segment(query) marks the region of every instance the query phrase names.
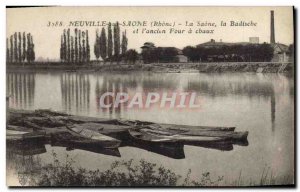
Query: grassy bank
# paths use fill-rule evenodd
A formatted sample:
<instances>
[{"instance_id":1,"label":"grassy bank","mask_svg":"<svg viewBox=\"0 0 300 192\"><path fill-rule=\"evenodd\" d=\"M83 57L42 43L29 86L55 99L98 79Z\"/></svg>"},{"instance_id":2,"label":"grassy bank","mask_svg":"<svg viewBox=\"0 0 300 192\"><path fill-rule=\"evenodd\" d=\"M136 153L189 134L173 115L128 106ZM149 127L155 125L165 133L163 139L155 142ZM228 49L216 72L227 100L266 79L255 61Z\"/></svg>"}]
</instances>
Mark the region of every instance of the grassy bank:
<instances>
[{"instance_id":1,"label":"grassy bank","mask_svg":"<svg viewBox=\"0 0 300 192\"><path fill-rule=\"evenodd\" d=\"M137 162L132 160L126 161L116 161L111 164L110 169L105 171L95 170L88 170L81 168L74 168L74 163L73 159L67 156L65 163L59 162L54 152L53 154L53 162L43 166L30 179L29 185L36 186L194 186L205 187L228 186L259 186L282 185L289 185L293 183L293 178L286 177L282 178L275 177L269 169L262 170L261 177L249 180L244 179L241 175L235 180L227 181L225 176L218 176L217 178L213 178L209 172L204 172L198 179L191 179L192 170L187 170L186 175L180 175L160 165L148 162L142 159Z\"/></svg>"},{"instance_id":2,"label":"grassy bank","mask_svg":"<svg viewBox=\"0 0 300 192\"><path fill-rule=\"evenodd\" d=\"M135 64L119 63L108 63L92 62L81 64L74 64L58 62L36 62L29 64L21 64L23 63L15 64L7 64L7 70L10 71L76 71L131 71L149 71L153 72L174 73L181 73L190 72L197 73L202 72L206 73L221 72L240 72L277 73L292 72L294 69L294 65L291 63L269 62L230 62L208 63L159 63L143 64L139 63Z\"/></svg>"}]
</instances>

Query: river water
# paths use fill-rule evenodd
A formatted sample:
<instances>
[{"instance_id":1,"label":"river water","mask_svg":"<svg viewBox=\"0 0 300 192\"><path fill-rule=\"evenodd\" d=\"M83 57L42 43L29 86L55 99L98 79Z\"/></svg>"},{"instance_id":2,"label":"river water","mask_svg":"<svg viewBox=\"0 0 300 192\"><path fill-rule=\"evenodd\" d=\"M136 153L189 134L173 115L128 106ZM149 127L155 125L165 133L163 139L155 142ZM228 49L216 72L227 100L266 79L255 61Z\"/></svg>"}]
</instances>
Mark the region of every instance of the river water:
<instances>
[{"instance_id":1,"label":"river water","mask_svg":"<svg viewBox=\"0 0 300 192\"><path fill-rule=\"evenodd\" d=\"M186 175L188 168L192 170L191 178L197 178L204 172L210 172L212 176L225 176L225 182L229 182L241 177L247 180L260 180L263 171L267 169L279 179L288 177L293 179L294 173L294 78L280 74L225 73L216 74L192 73L126 73L78 72L7 72L7 94L11 95L9 103L10 108L23 109L52 109L78 115L106 118L119 118L150 121L162 123L217 126L235 126L237 131L249 131L248 146L234 145L233 150L226 151L184 145L184 154L185 158L177 159L172 158L136 147L119 147L120 157L96 153L77 149L69 151L62 147L54 147L46 144L46 150L30 158L38 158L41 163L45 164L52 161L51 152L57 153L58 158L64 161L67 153L75 162L75 166L93 170L97 169L104 170L108 169L112 161L133 159L138 161L142 158L150 162L159 164L179 174ZM152 107L147 109L131 108L133 109L118 108L111 110L104 110L99 107L99 98L105 91L125 91L130 93L151 91L162 92L196 92L199 100L199 108L195 110L191 109L181 109ZM17 185L21 183L17 167L14 172L12 167L7 173L9 178L8 183Z\"/></svg>"}]
</instances>

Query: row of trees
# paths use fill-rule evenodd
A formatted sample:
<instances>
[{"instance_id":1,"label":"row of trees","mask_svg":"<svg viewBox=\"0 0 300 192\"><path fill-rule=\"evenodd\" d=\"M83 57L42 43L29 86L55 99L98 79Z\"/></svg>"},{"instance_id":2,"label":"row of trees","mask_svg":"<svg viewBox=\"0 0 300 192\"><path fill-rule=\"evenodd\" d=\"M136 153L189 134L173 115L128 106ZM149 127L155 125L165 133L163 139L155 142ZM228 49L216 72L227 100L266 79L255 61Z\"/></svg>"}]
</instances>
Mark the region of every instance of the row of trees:
<instances>
[{"instance_id":1,"label":"row of trees","mask_svg":"<svg viewBox=\"0 0 300 192\"><path fill-rule=\"evenodd\" d=\"M166 63L171 62L176 62L176 57L178 54L178 50L174 47L153 47L155 48L143 49L141 54L143 59L144 63L157 63L162 62Z\"/></svg>"},{"instance_id":2,"label":"row of trees","mask_svg":"<svg viewBox=\"0 0 300 192\"><path fill-rule=\"evenodd\" d=\"M188 46L183 49L183 54L188 57L189 61L193 62L198 61L208 62L211 61L229 61L236 62L234 61L252 62L258 62L262 61L266 62L270 61L273 57L273 53L274 51L271 45L266 43L261 44L233 45L226 45L219 47L204 47L200 46L196 47Z\"/></svg>"},{"instance_id":3,"label":"row of trees","mask_svg":"<svg viewBox=\"0 0 300 192\"><path fill-rule=\"evenodd\" d=\"M113 32L112 29L112 25L110 22L107 29L108 35L106 35L106 31L104 27L102 29L100 35L98 29L96 32L96 40L94 46L94 53L97 60L101 57L104 62L107 60L114 61L119 61L122 56L126 53L128 44L128 39L126 35L126 31L122 33L122 40L120 43L120 27L118 21L117 23L113 25Z\"/></svg>"},{"instance_id":4,"label":"row of trees","mask_svg":"<svg viewBox=\"0 0 300 192\"><path fill-rule=\"evenodd\" d=\"M29 33L26 34L25 32L21 33L22 32L16 32L8 38L6 40L6 57L8 62L11 63L23 63L27 62L29 63L34 61L35 59L35 55L33 39L32 35Z\"/></svg>"},{"instance_id":5,"label":"row of trees","mask_svg":"<svg viewBox=\"0 0 300 192\"><path fill-rule=\"evenodd\" d=\"M76 27L74 30L74 35L71 35L71 33L70 29L64 29L63 33L61 36L60 59L64 62L79 63L86 62L90 61L90 52L89 37L88 30L84 31L85 30L78 30Z\"/></svg>"}]
</instances>

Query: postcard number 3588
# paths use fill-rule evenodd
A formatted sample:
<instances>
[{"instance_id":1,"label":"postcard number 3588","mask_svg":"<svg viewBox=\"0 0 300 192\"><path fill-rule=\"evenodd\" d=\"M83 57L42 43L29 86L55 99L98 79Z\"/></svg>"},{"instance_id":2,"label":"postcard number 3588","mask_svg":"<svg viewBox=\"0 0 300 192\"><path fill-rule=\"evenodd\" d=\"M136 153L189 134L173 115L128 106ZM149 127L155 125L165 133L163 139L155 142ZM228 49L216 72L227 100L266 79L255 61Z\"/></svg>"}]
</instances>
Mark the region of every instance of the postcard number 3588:
<instances>
[{"instance_id":1,"label":"postcard number 3588","mask_svg":"<svg viewBox=\"0 0 300 192\"><path fill-rule=\"evenodd\" d=\"M51 21L48 21L47 26L48 27L58 27L63 26L63 22L61 21L53 21L55 22Z\"/></svg>"}]
</instances>

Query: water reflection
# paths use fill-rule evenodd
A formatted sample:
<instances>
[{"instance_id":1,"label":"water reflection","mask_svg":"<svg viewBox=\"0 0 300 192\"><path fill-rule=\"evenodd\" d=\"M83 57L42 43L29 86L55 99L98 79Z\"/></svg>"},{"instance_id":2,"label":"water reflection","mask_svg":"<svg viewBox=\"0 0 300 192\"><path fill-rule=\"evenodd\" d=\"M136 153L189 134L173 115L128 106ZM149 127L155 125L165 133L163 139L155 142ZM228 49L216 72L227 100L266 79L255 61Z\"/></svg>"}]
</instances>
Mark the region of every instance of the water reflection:
<instances>
[{"instance_id":1,"label":"water reflection","mask_svg":"<svg viewBox=\"0 0 300 192\"><path fill-rule=\"evenodd\" d=\"M128 88L130 84L133 87L137 86L134 82L133 84L131 79L127 80L121 80L121 78L115 77L112 79L107 76L103 76L101 84L99 78L99 76L96 80L95 93L96 99L96 103L97 111L100 113L105 113L111 118L120 118L124 112L125 104L123 103L115 107L112 104L110 108L105 108L101 107L100 102L101 96L105 93L110 92L114 94L115 95L118 93L128 93ZM114 103L114 102L116 98L111 96L108 96L104 98L104 104L109 104Z\"/></svg>"},{"instance_id":2,"label":"water reflection","mask_svg":"<svg viewBox=\"0 0 300 192\"><path fill-rule=\"evenodd\" d=\"M10 96L9 103L10 106L16 108L25 109L30 108L32 107L34 103L35 85L35 74L33 73L8 73L6 77L6 85L7 89L6 91L8 96Z\"/></svg>"},{"instance_id":3,"label":"water reflection","mask_svg":"<svg viewBox=\"0 0 300 192\"><path fill-rule=\"evenodd\" d=\"M74 107L76 112L81 111L79 110L89 111L90 101L90 84L89 75L85 74L82 74L64 73L60 75L61 93L63 108L65 111L69 112L75 110L73 109Z\"/></svg>"},{"instance_id":4,"label":"water reflection","mask_svg":"<svg viewBox=\"0 0 300 192\"><path fill-rule=\"evenodd\" d=\"M162 147L153 149L146 146L128 143L113 151L101 150L91 147L75 146L69 146L65 144L49 143L49 147L54 146L61 146L53 149L62 148L65 154L75 150L78 157L85 151L89 151L94 160L83 157L83 164L99 163L94 168L110 164L113 158L121 157L122 159L139 158L147 158L154 162L161 162L175 170L183 166L197 170L204 168L209 171L217 170L229 176L234 172L239 174L241 170L251 176L256 177L256 173L263 169L265 165L270 165L275 170L282 171L277 174L286 175L294 170L293 155L290 153L294 150L293 141L294 131L293 127L294 83L291 77L275 74L150 74L146 73L114 74L87 73L13 73L7 73L7 94L11 94L10 107L28 109L49 108L74 114L106 118L121 118L168 123L196 125L237 126L238 131L249 131L249 141L251 145L241 148L230 145L212 146L205 144L196 147L190 146L167 149ZM186 111L181 112L175 111L127 109L121 106L107 110L101 109L99 105L99 99L102 94L108 91L115 93L120 92L133 93L137 92L158 91L164 92L179 91L197 92L205 102L200 112ZM37 164L33 161L39 160L28 158L36 153L51 153L45 150L45 146L35 145L29 150L25 149L19 150L14 147L7 152L9 160L8 164L14 160L19 161L15 164ZM254 157L258 157L254 164L243 163ZM45 87L44 80L52 81ZM112 98L108 97L106 102L112 102ZM20 169L24 174L30 171ZM230 151L230 153L222 153L218 151ZM26 183L24 176L20 182ZM224 162L233 162L223 166ZM171 159L182 159L173 161Z\"/></svg>"}]
</instances>

